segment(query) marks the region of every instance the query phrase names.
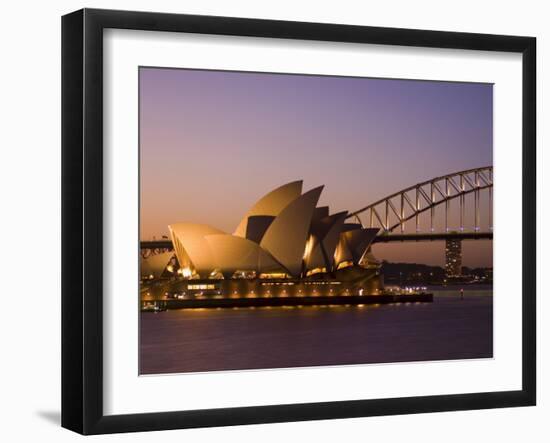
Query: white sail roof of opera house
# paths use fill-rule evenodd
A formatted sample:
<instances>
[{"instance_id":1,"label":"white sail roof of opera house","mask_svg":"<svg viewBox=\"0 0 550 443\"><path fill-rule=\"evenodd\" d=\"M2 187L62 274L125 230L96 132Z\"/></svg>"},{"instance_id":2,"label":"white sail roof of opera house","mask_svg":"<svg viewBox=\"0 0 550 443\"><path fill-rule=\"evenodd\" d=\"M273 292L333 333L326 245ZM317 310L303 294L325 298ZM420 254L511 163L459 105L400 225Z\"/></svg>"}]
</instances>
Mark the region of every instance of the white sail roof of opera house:
<instances>
[{"instance_id":1,"label":"white sail roof of opera house","mask_svg":"<svg viewBox=\"0 0 550 443\"><path fill-rule=\"evenodd\" d=\"M296 276L300 275L302 268L302 261L304 257L304 252L314 210L324 186L320 186L305 193L288 204L273 221L265 233L261 241L260 246L268 251L288 270L291 275Z\"/></svg>"},{"instance_id":2,"label":"white sail roof of opera house","mask_svg":"<svg viewBox=\"0 0 550 443\"><path fill-rule=\"evenodd\" d=\"M170 264L174 254L172 251L169 251L149 256L141 259L141 275L146 276L152 276L155 278L159 278Z\"/></svg>"},{"instance_id":3,"label":"white sail roof of opera house","mask_svg":"<svg viewBox=\"0 0 550 443\"><path fill-rule=\"evenodd\" d=\"M332 268L334 261L334 253L340 240L341 230L347 216L348 212L346 211L331 215L328 215L328 207L325 211L315 211L320 215L317 219L314 217L311 224L310 235L306 249L305 264L308 269L323 268Z\"/></svg>"},{"instance_id":4,"label":"white sail roof of opera house","mask_svg":"<svg viewBox=\"0 0 550 443\"><path fill-rule=\"evenodd\" d=\"M258 244L250 240L235 236L223 234L221 235L208 235L205 238L209 245L213 256L213 264L215 269L226 277L231 275L237 270L254 270L260 273L283 273L287 271L265 250L261 248Z\"/></svg>"},{"instance_id":5,"label":"white sail roof of opera house","mask_svg":"<svg viewBox=\"0 0 550 443\"><path fill-rule=\"evenodd\" d=\"M357 228L352 228L340 233L340 239L334 257L336 267L343 262L354 262L358 263L362 260L368 249L378 232L380 228L369 228L365 229Z\"/></svg>"},{"instance_id":6,"label":"white sail roof of opera house","mask_svg":"<svg viewBox=\"0 0 550 443\"><path fill-rule=\"evenodd\" d=\"M197 275L201 278L206 278L215 273L220 273L228 279L236 272L254 271L258 274L286 274L293 277L299 277L313 269L321 269L328 272L335 269L343 262L357 264L365 255L379 229L363 229L361 225L344 223L349 214L345 211L330 215L328 206L317 207L323 186L316 187L302 194L302 180L285 184L264 196L254 204L231 235L209 225L192 223L176 223L169 226L172 241L180 268L186 269L188 275Z\"/></svg>"},{"instance_id":7,"label":"white sail roof of opera house","mask_svg":"<svg viewBox=\"0 0 550 443\"><path fill-rule=\"evenodd\" d=\"M290 203L300 196L302 191L303 180L299 180L285 184L267 194L255 203L243 218L233 234L240 237L246 237L248 223L251 216L268 216L275 217Z\"/></svg>"},{"instance_id":8,"label":"white sail roof of opera house","mask_svg":"<svg viewBox=\"0 0 550 443\"><path fill-rule=\"evenodd\" d=\"M225 234L223 231L205 224L189 223L177 223L169 226L170 233L176 254L180 267L193 269L199 274L209 274L212 270L214 257L212 253L209 245L205 238L208 235Z\"/></svg>"}]
</instances>

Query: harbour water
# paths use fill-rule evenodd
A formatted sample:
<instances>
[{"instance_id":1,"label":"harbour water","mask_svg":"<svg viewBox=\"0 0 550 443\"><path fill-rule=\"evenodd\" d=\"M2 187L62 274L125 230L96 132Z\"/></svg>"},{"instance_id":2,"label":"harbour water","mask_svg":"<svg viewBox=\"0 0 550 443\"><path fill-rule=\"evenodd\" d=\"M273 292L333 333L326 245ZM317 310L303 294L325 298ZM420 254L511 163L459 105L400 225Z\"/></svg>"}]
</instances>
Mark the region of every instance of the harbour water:
<instances>
[{"instance_id":1,"label":"harbour water","mask_svg":"<svg viewBox=\"0 0 550 443\"><path fill-rule=\"evenodd\" d=\"M481 358L491 358L493 353L493 290L486 286L465 286L462 298L459 286L427 288L434 294L434 303L405 303L382 305L242 308L238 309L190 309L170 310L156 313L142 312L140 320L140 374L151 374L315 366Z\"/></svg>"}]
</instances>

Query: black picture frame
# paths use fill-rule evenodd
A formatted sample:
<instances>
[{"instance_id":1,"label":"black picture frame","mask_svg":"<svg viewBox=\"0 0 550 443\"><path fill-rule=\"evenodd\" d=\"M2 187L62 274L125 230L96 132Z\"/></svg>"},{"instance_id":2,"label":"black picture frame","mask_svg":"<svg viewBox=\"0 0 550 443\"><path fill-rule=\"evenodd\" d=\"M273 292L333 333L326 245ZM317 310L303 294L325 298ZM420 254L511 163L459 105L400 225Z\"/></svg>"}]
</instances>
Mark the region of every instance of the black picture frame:
<instances>
[{"instance_id":1,"label":"black picture frame","mask_svg":"<svg viewBox=\"0 0 550 443\"><path fill-rule=\"evenodd\" d=\"M536 405L536 119L536 38L526 37L417 30L207 16L83 9L64 16L62 20L62 426L83 434L94 434L297 421ZM117 415L103 415L102 273L103 259L103 165L103 78L103 30L108 28L227 35L407 46L513 52L522 54L523 73L522 126L523 189L522 326L522 390L476 393L313 403Z\"/></svg>"}]
</instances>

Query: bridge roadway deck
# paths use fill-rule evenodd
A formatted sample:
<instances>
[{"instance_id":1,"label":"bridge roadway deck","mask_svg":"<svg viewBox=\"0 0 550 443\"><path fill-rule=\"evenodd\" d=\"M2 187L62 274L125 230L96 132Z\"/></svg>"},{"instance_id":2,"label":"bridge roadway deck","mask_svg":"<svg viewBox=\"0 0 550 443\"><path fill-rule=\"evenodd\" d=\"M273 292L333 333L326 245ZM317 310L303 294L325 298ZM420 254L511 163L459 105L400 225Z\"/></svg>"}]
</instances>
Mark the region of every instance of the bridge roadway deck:
<instances>
[{"instance_id":1,"label":"bridge roadway deck","mask_svg":"<svg viewBox=\"0 0 550 443\"><path fill-rule=\"evenodd\" d=\"M493 239L493 232L449 232L445 233L425 233L403 234L395 234L379 235L374 239L373 243L401 242L408 241L437 241L450 239L467 240Z\"/></svg>"},{"instance_id":2,"label":"bridge roadway deck","mask_svg":"<svg viewBox=\"0 0 550 443\"><path fill-rule=\"evenodd\" d=\"M446 233L425 233L403 234L396 234L378 235L373 242L374 243L405 242L406 241L438 241L450 239L468 240L493 239L493 232L448 232ZM171 240L167 239L162 239L163 240L140 241L140 249L174 249Z\"/></svg>"}]
</instances>

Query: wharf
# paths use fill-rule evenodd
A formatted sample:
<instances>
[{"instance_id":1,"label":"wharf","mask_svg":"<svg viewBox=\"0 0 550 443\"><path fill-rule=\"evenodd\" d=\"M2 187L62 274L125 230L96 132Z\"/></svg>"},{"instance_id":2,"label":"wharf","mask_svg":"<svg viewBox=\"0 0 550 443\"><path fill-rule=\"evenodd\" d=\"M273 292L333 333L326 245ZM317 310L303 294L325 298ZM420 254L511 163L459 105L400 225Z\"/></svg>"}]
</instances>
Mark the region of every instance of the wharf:
<instances>
[{"instance_id":1,"label":"wharf","mask_svg":"<svg viewBox=\"0 0 550 443\"><path fill-rule=\"evenodd\" d=\"M326 296L252 297L216 298L172 299L146 300L141 302L141 306L142 310L147 310L145 306L157 306L157 310L176 309L219 308L273 307L292 306L328 306L365 305L399 303L428 303L433 302L433 294L429 293L419 293L417 294L392 294L370 295L344 295ZM148 309L152 312L155 310Z\"/></svg>"}]
</instances>

